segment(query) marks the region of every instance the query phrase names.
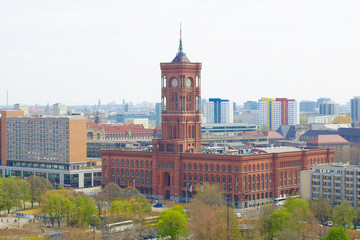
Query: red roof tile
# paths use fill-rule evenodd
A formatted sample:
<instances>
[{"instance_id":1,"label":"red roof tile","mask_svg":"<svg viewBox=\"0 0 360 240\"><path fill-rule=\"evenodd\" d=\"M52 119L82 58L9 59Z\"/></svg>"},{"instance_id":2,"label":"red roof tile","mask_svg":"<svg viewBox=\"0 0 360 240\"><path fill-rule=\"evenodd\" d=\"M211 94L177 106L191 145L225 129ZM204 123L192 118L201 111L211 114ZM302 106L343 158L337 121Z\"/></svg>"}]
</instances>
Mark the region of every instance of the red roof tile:
<instances>
[{"instance_id":1,"label":"red roof tile","mask_svg":"<svg viewBox=\"0 0 360 240\"><path fill-rule=\"evenodd\" d=\"M313 144L348 144L350 143L339 135L338 134L334 134L332 135L319 135L308 142L308 143Z\"/></svg>"},{"instance_id":2,"label":"red roof tile","mask_svg":"<svg viewBox=\"0 0 360 240\"><path fill-rule=\"evenodd\" d=\"M269 138L267 139L284 139L286 138L282 136L282 135L275 131L269 131L263 134Z\"/></svg>"}]
</instances>

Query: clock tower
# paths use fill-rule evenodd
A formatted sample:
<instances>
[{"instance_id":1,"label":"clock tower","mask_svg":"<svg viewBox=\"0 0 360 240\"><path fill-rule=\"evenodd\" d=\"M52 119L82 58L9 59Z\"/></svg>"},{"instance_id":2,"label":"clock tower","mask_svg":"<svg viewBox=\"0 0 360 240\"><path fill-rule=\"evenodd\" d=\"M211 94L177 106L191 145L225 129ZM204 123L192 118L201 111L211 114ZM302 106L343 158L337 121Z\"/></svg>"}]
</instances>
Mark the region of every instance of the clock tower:
<instances>
[{"instance_id":1,"label":"clock tower","mask_svg":"<svg viewBox=\"0 0 360 240\"><path fill-rule=\"evenodd\" d=\"M162 107L162 139L157 140L157 151L164 152L199 152L201 149L201 71L202 63L191 63L183 51L182 43L181 30L180 31L180 39L178 52L172 62L160 64L161 70L161 79L162 97L161 101Z\"/></svg>"}]
</instances>

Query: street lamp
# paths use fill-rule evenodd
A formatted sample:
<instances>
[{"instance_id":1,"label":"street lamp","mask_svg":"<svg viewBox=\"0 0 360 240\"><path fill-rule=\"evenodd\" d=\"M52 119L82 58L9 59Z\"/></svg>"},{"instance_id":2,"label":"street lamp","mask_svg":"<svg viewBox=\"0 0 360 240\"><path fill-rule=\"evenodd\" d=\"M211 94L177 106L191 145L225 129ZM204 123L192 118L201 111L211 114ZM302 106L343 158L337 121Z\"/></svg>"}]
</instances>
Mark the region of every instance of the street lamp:
<instances>
[{"instance_id":1,"label":"street lamp","mask_svg":"<svg viewBox=\"0 0 360 240\"><path fill-rule=\"evenodd\" d=\"M93 240L95 240L95 221L96 215L92 215L93 225Z\"/></svg>"},{"instance_id":2,"label":"street lamp","mask_svg":"<svg viewBox=\"0 0 360 240\"><path fill-rule=\"evenodd\" d=\"M228 237L227 239L229 240L230 238L230 229L229 214L229 210L231 203L231 196L227 196L226 201L227 199L227 231Z\"/></svg>"}]
</instances>

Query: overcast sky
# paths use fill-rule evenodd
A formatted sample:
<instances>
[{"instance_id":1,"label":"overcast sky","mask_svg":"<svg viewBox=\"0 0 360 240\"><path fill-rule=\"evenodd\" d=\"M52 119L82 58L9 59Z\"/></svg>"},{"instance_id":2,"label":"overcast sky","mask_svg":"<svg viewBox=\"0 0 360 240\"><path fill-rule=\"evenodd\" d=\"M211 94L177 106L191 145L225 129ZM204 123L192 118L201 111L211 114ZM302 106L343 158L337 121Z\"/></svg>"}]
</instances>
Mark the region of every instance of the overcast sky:
<instances>
[{"instance_id":1,"label":"overcast sky","mask_svg":"<svg viewBox=\"0 0 360 240\"><path fill-rule=\"evenodd\" d=\"M237 0L196 0L184 1L131 0L127 1L115 0L0 0L0 105L6 104L6 90L9 90L9 104L19 103L44 105L58 102L68 104L95 104L100 98L102 103L127 101L140 102L145 101L156 102L160 101L160 62L169 62L174 58L178 48L179 24L182 21L184 50L191 62L202 62L202 98L218 97L240 102L268 97L286 97L298 100L315 100L320 97L329 97L339 103L344 103L354 96L360 96L360 1L304 0L299 1Z\"/></svg>"}]
</instances>

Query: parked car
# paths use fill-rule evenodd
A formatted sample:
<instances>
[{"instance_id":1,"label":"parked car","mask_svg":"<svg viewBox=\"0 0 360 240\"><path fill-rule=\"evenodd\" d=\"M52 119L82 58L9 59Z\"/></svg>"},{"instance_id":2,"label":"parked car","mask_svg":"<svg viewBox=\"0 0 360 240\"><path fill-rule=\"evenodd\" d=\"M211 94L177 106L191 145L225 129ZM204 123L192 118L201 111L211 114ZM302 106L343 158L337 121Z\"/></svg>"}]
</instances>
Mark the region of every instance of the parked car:
<instances>
[{"instance_id":1,"label":"parked car","mask_svg":"<svg viewBox=\"0 0 360 240\"><path fill-rule=\"evenodd\" d=\"M332 227L333 226L333 222L331 221L329 221L327 225L327 226Z\"/></svg>"}]
</instances>

